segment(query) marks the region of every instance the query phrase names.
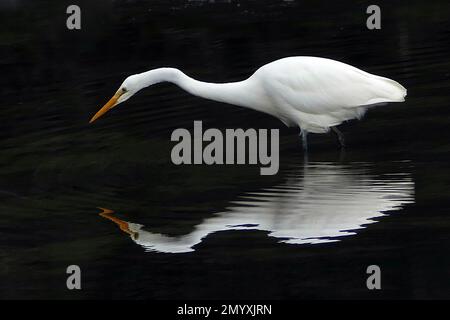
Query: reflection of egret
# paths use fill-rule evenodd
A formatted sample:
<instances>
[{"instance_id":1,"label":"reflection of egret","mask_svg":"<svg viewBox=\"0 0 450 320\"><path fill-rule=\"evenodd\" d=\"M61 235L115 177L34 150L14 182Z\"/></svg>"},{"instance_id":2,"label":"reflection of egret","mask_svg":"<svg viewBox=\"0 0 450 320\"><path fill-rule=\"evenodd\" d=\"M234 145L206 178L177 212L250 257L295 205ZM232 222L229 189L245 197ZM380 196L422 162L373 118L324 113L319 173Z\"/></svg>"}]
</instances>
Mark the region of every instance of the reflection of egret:
<instances>
[{"instance_id":1,"label":"reflection of egret","mask_svg":"<svg viewBox=\"0 0 450 320\"><path fill-rule=\"evenodd\" d=\"M269 114L276 117L289 126L299 126L302 133L304 149L307 145L306 138L307 132L320 133L328 132L330 128L336 133L342 146L344 145L344 139L342 133L335 127L344 121L362 117L366 110L367 106L385 102L403 102L406 95L406 89L398 83L390 79L370 74L349 65L333 60L314 57L288 57L265 65L260 68L250 77L244 81L220 84L203 82L192 79L177 69L171 68L160 68L129 76L114 95L89 121L92 122L120 103L125 101L141 89L162 82L171 82L194 95L209 99L245 107Z\"/></svg>"},{"instance_id":2,"label":"reflection of egret","mask_svg":"<svg viewBox=\"0 0 450 320\"><path fill-rule=\"evenodd\" d=\"M288 175L287 183L260 191L245 194L232 204L226 211L217 213L206 219L187 235L174 237L145 230L143 225L116 219L111 219L119 225L121 229L129 233L135 242L150 251L173 253L193 251L193 247L204 239L209 234L226 230L261 230L269 232L269 236L277 238L282 242L296 244L312 244L337 241L336 237L346 236L355 234L355 230L360 229L365 225L376 222L373 218L384 215L384 212L397 209L403 205L414 201L414 182L408 173L377 176L370 174L368 165L358 164L347 166L330 163L313 163L305 166L303 173L293 169Z\"/></svg>"}]
</instances>

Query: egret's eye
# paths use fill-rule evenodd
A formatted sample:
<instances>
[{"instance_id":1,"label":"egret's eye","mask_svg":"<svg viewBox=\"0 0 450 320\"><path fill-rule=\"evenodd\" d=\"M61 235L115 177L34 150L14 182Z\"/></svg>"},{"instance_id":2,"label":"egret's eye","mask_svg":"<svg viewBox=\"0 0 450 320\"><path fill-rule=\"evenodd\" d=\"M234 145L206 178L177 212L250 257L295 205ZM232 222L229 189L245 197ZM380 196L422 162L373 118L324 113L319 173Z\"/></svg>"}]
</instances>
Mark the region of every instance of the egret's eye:
<instances>
[{"instance_id":1,"label":"egret's eye","mask_svg":"<svg viewBox=\"0 0 450 320\"><path fill-rule=\"evenodd\" d=\"M127 91L127 90L124 86L122 89L122 93L128 92Z\"/></svg>"}]
</instances>

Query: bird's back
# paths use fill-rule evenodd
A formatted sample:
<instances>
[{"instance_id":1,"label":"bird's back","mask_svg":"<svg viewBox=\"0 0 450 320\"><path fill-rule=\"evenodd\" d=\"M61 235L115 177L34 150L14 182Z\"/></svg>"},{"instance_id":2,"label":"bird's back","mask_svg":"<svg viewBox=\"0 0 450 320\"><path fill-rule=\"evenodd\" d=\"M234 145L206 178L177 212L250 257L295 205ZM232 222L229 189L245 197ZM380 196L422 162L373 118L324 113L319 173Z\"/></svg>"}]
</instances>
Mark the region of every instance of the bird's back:
<instances>
[{"instance_id":1,"label":"bird's back","mask_svg":"<svg viewBox=\"0 0 450 320\"><path fill-rule=\"evenodd\" d=\"M362 116L367 106L384 102L403 102L406 95L406 89L396 81L368 73L349 65L329 59L304 56L306 57L290 57L274 61L258 69L253 76L261 85L274 106L278 109L280 118L286 122L294 122L306 130L309 125L309 132L326 132L330 126L337 125L343 121Z\"/></svg>"}]
</instances>

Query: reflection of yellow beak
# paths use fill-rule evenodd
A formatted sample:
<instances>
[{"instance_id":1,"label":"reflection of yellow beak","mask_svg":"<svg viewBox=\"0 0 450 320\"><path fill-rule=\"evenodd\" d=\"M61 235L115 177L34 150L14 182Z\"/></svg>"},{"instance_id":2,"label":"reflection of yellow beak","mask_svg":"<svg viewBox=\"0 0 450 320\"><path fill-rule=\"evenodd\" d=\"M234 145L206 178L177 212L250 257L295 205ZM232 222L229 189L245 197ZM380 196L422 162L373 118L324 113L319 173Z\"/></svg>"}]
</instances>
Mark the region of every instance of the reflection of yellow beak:
<instances>
[{"instance_id":1,"label":"reflection of yellow beak","mask_svg":"<svg viewBox=\"0 0 450 320\"><path fill-rule=\"evenodd\" d=\"M129 223L118 218L113 216L114 211L104 208L98 208L104 212L101 212L100 215L101 216L112 221L118 225L121 230L130 235L133 236L136 234L130 230L128 224Z\"/></svg>"},{"instance_id":2,"label":"reflection of yellow beak","mask_svg":"<svg viewBox=\"0 0 450 320\"><path fill-rule=\"evenodd\" d=\"M89 122L90 123L94 122L94 121L100 117L115 106L116 105L118 100L123 93L123 92L119 90L97 113L93 116Z\"/></svg>"}]
</instances>

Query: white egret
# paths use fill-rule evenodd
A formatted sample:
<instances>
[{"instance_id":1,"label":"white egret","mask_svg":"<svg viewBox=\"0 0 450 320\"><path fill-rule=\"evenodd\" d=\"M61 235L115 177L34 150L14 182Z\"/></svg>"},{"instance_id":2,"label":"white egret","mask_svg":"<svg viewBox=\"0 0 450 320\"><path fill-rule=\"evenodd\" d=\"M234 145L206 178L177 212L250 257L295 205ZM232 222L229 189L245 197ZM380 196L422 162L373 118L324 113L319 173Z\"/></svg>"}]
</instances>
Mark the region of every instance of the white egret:
<instances>
[{"instance_id":1,"label":"white egret","mask_svg":"<svg viewBox=\"0 0 450 320\"><path fill-rule=\"evenodd\" d=\"M175 68L160 68L128 76L114 95L92 118L90 122L94 121L109 110L128 99L137 92L144 88L160 82L172 82L191 94L208 99L249 108L275 116L288 126L300 126L304 149L307 149L307 133L325 133L331 129L337 134L340 144L344 147L344 138L342 134L336 127L343 122L355 118L361 118L369 106L387 102L403 102L407 92L405 88L394 80L368 73L347 64L329 59L316 57L299 56L283 58L267 64L259 68L255 73L245 80L237 82L225 83L211 83L199 81L192 78Z\"/></svg>"}]
</instances>

